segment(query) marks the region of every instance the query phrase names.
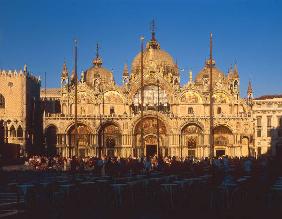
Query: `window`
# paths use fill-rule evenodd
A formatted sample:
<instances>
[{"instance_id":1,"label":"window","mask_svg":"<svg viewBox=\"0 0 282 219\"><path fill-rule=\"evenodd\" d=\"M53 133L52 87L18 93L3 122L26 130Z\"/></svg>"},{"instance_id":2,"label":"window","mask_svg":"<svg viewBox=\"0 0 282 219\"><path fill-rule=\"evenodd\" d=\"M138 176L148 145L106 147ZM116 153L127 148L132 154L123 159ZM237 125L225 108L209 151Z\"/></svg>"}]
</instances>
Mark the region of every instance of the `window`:
<instances>
[{"instance_id":1,"label":"window","mask_svg":"<svg viewBox=\"0 0 282 219\"><path fill-rule=\"evenodd\" d=\"M0 108L5 108L5 99L3 95L1 93L0 95Z\"/></svg>"},{"instance_id":2,"label":"window","mask_svg":"<svg viewBox=\"0 0 282 219\"><path fill-rule=\"evenodd\" d=\"M217 114L221 114L222 112L222 111L221 107L218 107L217 110Z\"/></svg>"},{"instance_id":3,"label":"window","mask_svg":"<svg viewBox=\"0 0 282 219\"><path fill-rule=\"evenodd\" d=\"M13 125L10 127L10 136L12 137L16 137L16 131Z\"/></svg>"},{"instance_id":4,"label":"window","mask_svg":"<svg viewBox=\"0 0 282 219\"><path fill-rule=\"evenodd\" d=\"M258 129L257 132L257 137L261 137L261 129Z\"/></svg>"},{"instance_id":5,"label":"window","mask_svg":"<svg viewBox=\"0 0 282 219\"><path fill-rule=\"evenodd\" d=\"M193 114L194 112L192 107L189 107L188 110L188 114Z\"/></svg>"},{"instance_id":6,"label":"window","mask_svg":"<svg viewBox=\"0 0 282 219\"><path fill-rule=\"evenodd\" d=\"M111 106L110 109L110 114L114 114L115 112L115 110L113 106Z\"/></svg>"},{"instance_id":7,"label":"window","mask_svg":"<svg viewBox=\"0 0 282 219\"><path fill-rule=\"evenodd\" d=\"M19 126L17 130L17 136L18 138L22 138L23 136L23 130L21 126Z\"/></svg>"},{"instance_id":8,"label":"window","mask_svg":"<svg viewBox=\"0 0 282 219\"><path fill-rule=\"evenodd\" d=\"M282 116L278 117L278 125L281 129L282 127L282 117L280 117Z\"/></svg>"},{"instance_id":9,"label":"window","mask_svg":"<svg viewBox=\"0 0 282 219\"><path fill-rule=\"evenodd\" d=\"M271 137L271 122L272 116L267 116L267 137Z\"/></svg>"},{"instance_id":10,"label":"window","mask_svg":"<svg viewBox=\"0 0 282 219\"><path fill-rule=\"evenodd\" d=\"M271 122L272 116L267 116L267 127L270 128L271 126Z\"/></svg>"},{"instance_id":11,"label":"window","mask_svg":"<svg viewBox=\"0 0 282 219\"><path fill-rule=\"evenodd\" d=\"M269 127L267 130L267 137L271 137L271 129Z\"/></svg>"},{"instance_id":12,"label":"window","mask_svg":"<svg viewBox=\"0 0 282 219\"><path fill-rule=\"evenodd\" d=\"M257 117L257 126L260 127L261 127L261 123L262 117L260 116L261 117Z\"/></svg>"}]
</instances>

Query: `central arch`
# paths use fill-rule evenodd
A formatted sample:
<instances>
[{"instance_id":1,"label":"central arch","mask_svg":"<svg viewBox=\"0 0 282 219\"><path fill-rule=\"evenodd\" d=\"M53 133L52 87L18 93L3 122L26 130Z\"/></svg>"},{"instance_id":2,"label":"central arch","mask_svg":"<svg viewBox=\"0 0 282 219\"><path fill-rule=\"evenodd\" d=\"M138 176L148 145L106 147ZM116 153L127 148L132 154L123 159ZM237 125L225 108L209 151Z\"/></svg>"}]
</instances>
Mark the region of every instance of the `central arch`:
<instances>
[{"instance_id":1,"label":"central arch","mask_svg":"<svg viewBox=\"0 0 282 219\"><path fill-rule=\"evenodd\" d=\"M88 151L87 151L90 146L91 142L90 139L91 133L91 129L86 125L82 123L78 123L77 126L77 138L78 152L78 156L81 157L85 157L88 153ZM75 136L75 125L73 125L69 128L68 132L68 136L69 142L71 147L74 148L76 147Z\"/></svg>"},{"instance_id":2,"label":"central arch","mask_svg":"<svg viewBox=\"0 0 282 219\"><path fill-rule=\"evenodd\" d=\"M196 154L197 148L201 145L203 145L204 139L204 135L203 130L198 124L194 123L190 123L183 127L181 131L181 147L180 152L181 156L197 156L197 152Z\"/></svg>"},{"instance_id":3,"label":"central arch","mask_svg":"<svg viewBox=\"0 0 282 219\"><path fill-rule=\"evenodd\" d=\"M220 156L228 154L226 150L229 148L227 147L233 146L234 142L234 137L232 132L227 126L223 125L219 125L214 128L214 144L215 154L216 156Z\"/></svg>"},{"instance_id":4,"label":"central arch","mask_svg":"<svg viewBox=\"0 0 282 219\"><path fill-rule=\"evenodd\" d=\"M138 156L146 155L151 156L158 155L163 156L167 156L168 154L168 149L166 140L167 136L167 129L163 121L161 120L157 117L152 116L148 116L139 121L138 122L135 127L134 131L135 143L134 141L135 147L135 155ZM143 130L144 148L142 145L142 138L141 136Z\"/></svg>"}]
</instances>

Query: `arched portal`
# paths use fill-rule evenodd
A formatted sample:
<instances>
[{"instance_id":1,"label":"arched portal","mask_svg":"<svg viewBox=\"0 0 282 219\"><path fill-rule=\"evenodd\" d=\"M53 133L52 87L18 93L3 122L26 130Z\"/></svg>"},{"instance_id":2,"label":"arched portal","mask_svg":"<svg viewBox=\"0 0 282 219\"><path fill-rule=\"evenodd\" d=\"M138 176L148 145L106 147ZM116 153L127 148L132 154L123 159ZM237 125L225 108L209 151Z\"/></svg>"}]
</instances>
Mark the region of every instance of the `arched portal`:
<instances>
[{"instance_id":1,"label":"arched portal","mask_svg":"<svg viewBox=\"0 0 282 219\"><path fill-rule=\"evenodd\" d=\"M121 133L120 129L117 124L111 123L105 123L100 129L98 134L99 138L100 153L103 155L112 156L110 157L116 156L120 156L121 138Z\"/></svg>"},{"instance_id":2,"label":"arched portal","mask_svg":"<svg viewBox=\"0 0 282 219\"><path fill-rule=\"evenodd\" d=\"M71 148L75 150L78 149L78 154L76 155L80 157L84 157L89 153L87 152L89 145L90 147L90 138L91 132L89 127L84 124L80 123L78 123L77 126L77 139L76 139L75 134L76 136L75 125L71 126L68 132L68 136L70 145ZM78 141L76 143L75 139ZM77 147L79 148L76 148Z\"/></svg>"},{"instance_id":3,"label":"arched portal","mask_svg":"<svg viewBox=\"0 0 282 219\"><path fill-rule=\"evenodd\" d=\"M196 124L187 124L181 131L181 148L180 155L183 156L196 156L196 151L199 146L203 144L203 139L204 137L202 128L200 127Z\"/></svg>"},{"instance_id":4,"label":"arched portal","mask_svg":"<svg viewBox=\"0 0 282 219\"><path fill-rule=\"evenodd\" d=\"M53 125L49 125L51 126L48 126L45 132L46 143L47 155L52 156L56 154L57 135L57 127Z\"/></svg>"},{"instance_id":5,"label":"arched portal","mask_svg":"<svg viewBox=\"0 0 282 219\"><path fill-rule=\"evenodd\" d=\"M228 127L223 125L220 125L214 128L214 145L215 155L218 156L222 156L227 154L227 151L226 151L228 147L233 146L234 142L234 137L232 132Z\"/></svg>"},{"instance_id":6,"label":"arched portal","mask_svg":"<svg viewBox=\"0 0 282 219\"><path fill-rule=\"evenodd\" d=\"M134 132L136 141L135 142L135 147L138 151L136 153L137 156L146 155L152 156L157 154L161 156L167 156L168 154L168 150L167 146L166 141L167 132L165 124L159 118L153 117L147 117L142 120L139 121L135 127L135 128ZM141 134L143 130L144 147L142 147L142 141Z\"/></svg>"}]
</instances>

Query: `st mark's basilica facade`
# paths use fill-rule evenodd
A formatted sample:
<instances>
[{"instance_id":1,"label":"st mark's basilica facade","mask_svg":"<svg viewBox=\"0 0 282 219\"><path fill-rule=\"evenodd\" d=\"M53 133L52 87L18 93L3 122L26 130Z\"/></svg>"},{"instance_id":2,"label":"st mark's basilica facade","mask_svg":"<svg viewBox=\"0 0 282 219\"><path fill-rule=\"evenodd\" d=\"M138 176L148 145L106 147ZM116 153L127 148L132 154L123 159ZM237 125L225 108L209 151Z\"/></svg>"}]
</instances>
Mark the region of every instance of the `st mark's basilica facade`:
<instances>
[{"instance_id":1,"label":"st mark's basilica facade","mask_svg":"<svg viewBox=\"0 0 282 219\"><path fill-rule=\"evenodd\" d=\"M207 60L202 69L195 76L194 81L190 71L188 84L180 86L180 74L178 66L170 54L163 50L156 38L153 30L151 39L146 45L143 53L138 53L132 62L130 72L126 64L123 71L123 85L119 86L115 83L112 72L104 67L101 56L97 53L90 68L82 73L77 85L77 129L74 122L75 112L75 96L74 73L69 73L65 62L61 74L61 88L41 89L41 99L46 102L43 118L43 128L46 139L47 148L63 156L99 156L103 155L127 157L132 156L137 157L158 154L162 156L177 156L181 157L192 156L201 158L210 156L210 67L212 67L213 87L213 150L215 155L244 156L255 153L253 134L255 127L251 110L253 99L251 86L249 86L247 99L240 96L240 80L238 70L236 65L226 74L218 69L214 60ZM143 77L141 77L141 66L143 70ZM140 86L143 82L143 92ZM141 55L143 61L141 65Z\"/></svg>"}]
</instances>

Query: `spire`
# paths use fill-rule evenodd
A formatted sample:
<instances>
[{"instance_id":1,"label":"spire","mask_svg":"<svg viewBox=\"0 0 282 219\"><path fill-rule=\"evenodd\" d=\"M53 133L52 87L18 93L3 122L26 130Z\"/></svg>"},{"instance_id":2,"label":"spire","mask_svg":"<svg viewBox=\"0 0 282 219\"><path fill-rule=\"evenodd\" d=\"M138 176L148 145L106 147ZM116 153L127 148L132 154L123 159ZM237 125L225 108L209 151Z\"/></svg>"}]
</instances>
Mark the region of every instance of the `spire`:
<instances>
[{"instance_id":1,"label":"spire","mask_svg":"<svg viewBox=\"0 0 282 219\"><path fill-rule=\"evenodd\" d=\"M237 64L235 62L234 67L234 71L233 69L234 75L234 76L238 77L239 76L238 71Z\"/></svg>"},{"instance_id":2,"label":"spire","mask_svg":"<svg viewBox=\"0 0 282 219\"><path fill-rule=\"evenodd\" d=\"M156 49L160 49L160 46L156 39L155 34L156 36L155 29L156 29L155 20L153 19L151 23L151 40L148 42L147 47L148 48Z\"/></svg>"},{"instance_id":3,"label":"spire","mask_svg":"<svg viewBox=\"0 0 282 219\"><path fill-rule=\"evenodd\" d=\"M192 70L190 70L189 73L189 82L192 82Z\"/></svg>"},{"instance_id":4,"label":"spire","mask_svg":"<svg viewBox=\"0 0 282 219\"><path fill-rule=\"evenodd\" d=\"M247 104L251 106L253 105L253 91L250 79L249 81L247 93Z\"/></svg>"},{"instance_id":5,"label":"spire","mask_svg":"<svg viewBox=\"0 0 282 219\"><path fill-rule=\"evenodd\" d=\"M64 61L63 67L62 71L61 76L62 79L66 79L68 76L68 71L65 59Z\"/></svg>"},{"instance_id":6,"label":"spire","mask_svg":"<svg viewBox=\"0 0 282 219\"><path fill-rule=\"evenodd\" d=\"M248 95L248 96L252 94L253 94L253 89L252 88L251 81L249 80L247 93Z\"/></svg>"},{"instance_id":7,"label":"spire","mask_svg":"<svg viewBox=\"0 0 282 219\"><path fill-rule=\"evenodd\" d=\"M99 55L99 45L97 42L96 47L96 57L93 61L94 66L101 67L102 65L102 60L100 56Z\"/></svg>"},{"instance_id":8,"label":"spire","mask_svg":"<svg viewBox=\"0 0 282 219\"><path fill-rule=\"evenodd\" d=\"M125 77L129 76L128 69L127 63L126 65L125 63L123 73L123 77Z\"/></svg>"},{"instance_id":9,"label":"spire","mask_svg":"<svg viewBox=\"0 0 282 219\"><path fill-rule=\"evenodd\" d=\"M153 41L156 41L155 34L155 20L153 19L151 23L151 38L152 36L151 40Z\"/></svg>"},{"instance_id":10,"label":"spire","mask_svg":"<svg viewBox=\"0 0 282 219\"><path fill-rule=\"evenodd\" d=\"M24 64L24 73L27 73L27 64Z\"/></svg>"},{"instance_id":11,"label":"spire","mask_svg":"<svg viewBox=\"0 0 282 219\"><path fill-rule=\"evenodd\" d=\"M129 78L128 67L126 63L124 66L123 75L122 80L123 78L123 84L128 84L129 80Z\"/></svg>"},{"instance_id":12,"label":"spire","mask_svg":"<svg viewBox=\"0 0 282 219\"><path fill-rule=\"evenodd\" d=\"M71 83L74 84L76 78L75 71L73 68L72 73L70 79Z\"/></svg>"}]
</instances>

